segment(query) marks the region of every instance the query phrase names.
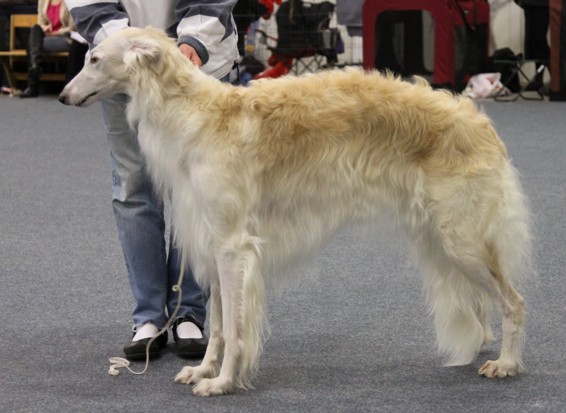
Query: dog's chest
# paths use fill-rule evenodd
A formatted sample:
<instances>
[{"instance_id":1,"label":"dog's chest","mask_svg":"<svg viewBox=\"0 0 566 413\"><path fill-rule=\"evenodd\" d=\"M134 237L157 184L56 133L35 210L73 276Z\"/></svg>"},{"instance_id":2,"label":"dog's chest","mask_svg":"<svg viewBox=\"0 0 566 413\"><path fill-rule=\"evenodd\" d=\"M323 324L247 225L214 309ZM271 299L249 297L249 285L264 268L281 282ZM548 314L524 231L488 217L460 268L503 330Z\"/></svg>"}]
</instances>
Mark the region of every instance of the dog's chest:
<instances>
[{"instance_id":1,"label":"dog's chest","mask_svg":"<svg viewBox=\"0 0 566 413\"><path fill-rule=\"evenodd\" d=\"M153 179L157 185L164 185L167 187L171 187L175 178L179 173L178 169L181 155L179 150L175 148L172 141L165 136L162 130L147 122L140 121L138 128L138 137L141 150L146 159L148 168L151 174ZM159 189L164 190L164 188Z\"/></svg>"}]
</instances>

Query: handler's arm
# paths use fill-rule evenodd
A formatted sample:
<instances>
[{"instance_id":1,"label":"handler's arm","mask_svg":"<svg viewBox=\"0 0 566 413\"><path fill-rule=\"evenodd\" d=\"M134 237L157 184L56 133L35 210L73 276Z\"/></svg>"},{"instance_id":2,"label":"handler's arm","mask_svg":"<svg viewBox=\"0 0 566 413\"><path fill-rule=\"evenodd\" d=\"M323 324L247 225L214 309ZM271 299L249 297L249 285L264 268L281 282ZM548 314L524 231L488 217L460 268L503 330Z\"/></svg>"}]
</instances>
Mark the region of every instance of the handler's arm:
<instances>
[{"instance_id":1,"label":"handler's arm","mask_svg":"<svg viewBox=\"0 0 566 413\"><path fill-rule=\"evenodd\" d=\"M64 0L70 12L79 33L83 37L92 45L97 45L112 33L123 29L129 26L129 20L128 16L117 0L106 0L102 1L92 0Z\"/></svg>"},{"instance_id":2,"label":"handler's arm","mask_svg":"<svg viewBox=\"0 0 566 413\"><path fill-rule=\"evenodd\" d=\"M186 44L192 47L196 52L200 58L202 65L206 64L209 58L209 53L214 52L223 40L231 35L235 29L232 17L232 11L238 0L176 0L175 12L179 22L177 30L178 40L178 44Z\"/></svg>"}]
</instances>

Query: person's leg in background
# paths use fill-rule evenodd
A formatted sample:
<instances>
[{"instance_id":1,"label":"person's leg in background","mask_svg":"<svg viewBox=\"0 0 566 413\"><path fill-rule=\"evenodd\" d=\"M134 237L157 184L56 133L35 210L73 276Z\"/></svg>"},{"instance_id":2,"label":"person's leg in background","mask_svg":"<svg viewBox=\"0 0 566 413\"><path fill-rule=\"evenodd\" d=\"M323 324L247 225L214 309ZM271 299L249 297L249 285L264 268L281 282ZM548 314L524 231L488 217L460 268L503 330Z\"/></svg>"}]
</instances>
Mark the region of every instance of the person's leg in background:
<instances>
[{"instance_id":1,"label":"person's leg in background","mask_svg":"<svg viewBox=\"0 0 566 413\"><path fill-rule=\"evenodd\" d=\"M549 11L548 7L532 6L524 5L525 29L525 33L524 46L526 59L537 60L537 70L543 65L548 66L548 62L550 57L550 49L547 38L549 23ZM535 80L528 89L533 90L540 90L543 86L543 79L544 73L542 72L537 74Z\"/></svg>"},{"instance_id":2,"label":"person's leg in background","mask_svg":"<svg viewBox=\"0 0 566 413\"><path fill-rule=\"evenodd\" d=\"M549 97L550 101L566 101L566 0L550 0L549 4L550 10L551 52L551 62L550 66L551 78Z\"/></svg>"},{"instance_id":3,"label":"person's leg in background","mask_svg":"<svg viewBox=\"0 0 566 413\"><path fill-rule=\"evenodd\" d=\"M28 83L26 88L19 97L24 98L37 97L39 94L39 82L41 75L41 65L43 50L43 41L45 36L41 27L37 24L31 27L27 46L28 62Z\"/></svg>"}]
</instances>

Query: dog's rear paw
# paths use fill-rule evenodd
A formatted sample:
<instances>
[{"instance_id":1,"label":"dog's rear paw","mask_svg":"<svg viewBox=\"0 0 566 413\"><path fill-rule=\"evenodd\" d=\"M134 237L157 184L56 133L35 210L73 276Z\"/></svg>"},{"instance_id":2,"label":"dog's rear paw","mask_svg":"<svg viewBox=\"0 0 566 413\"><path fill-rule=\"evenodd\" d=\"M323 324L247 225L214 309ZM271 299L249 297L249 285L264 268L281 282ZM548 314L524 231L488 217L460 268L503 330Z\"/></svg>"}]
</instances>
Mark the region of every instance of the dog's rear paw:
<instances>
[{"instance_id":1,"label":"dog's rear paw","mask_svg":"<svg viewBox=\"0 0 566 413\"><path fill-rule=\"evenodd\" d=\"M213 396L226 394L231 392L233 388L232 381L218 377L213 379L203 379L196 384L193 388L193 394L200 396Z\"/></svg>"},{"instance_id":2,"label":"dog's rear paw","mask_svg":"<svg viewBox=\"0 0 566 413\"><path fill-rule=\"evenodd\" d=\"M518 363L514 362L506 362L499 359L494 361L491 360L486 362L479 370L479 374L485 377L492 378L496 377L501 378L509 376L515 376L519 371L519 367Z\"/></svg>"}]
</instances>

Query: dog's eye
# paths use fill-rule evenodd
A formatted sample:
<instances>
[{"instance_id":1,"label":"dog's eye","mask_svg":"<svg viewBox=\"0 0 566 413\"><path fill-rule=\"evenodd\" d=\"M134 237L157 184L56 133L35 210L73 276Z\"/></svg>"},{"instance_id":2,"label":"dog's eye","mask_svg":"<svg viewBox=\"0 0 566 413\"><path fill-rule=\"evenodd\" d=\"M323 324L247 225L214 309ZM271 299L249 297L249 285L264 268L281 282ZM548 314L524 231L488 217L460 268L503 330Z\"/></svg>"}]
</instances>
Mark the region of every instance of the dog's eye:
<instances>
[{"instance_id":1,"label":"dog's eye","mask_svg":"<svg viewBox=\"0 0 566 413\"><path fill-rule=\"evenodd\" d=\"M90 59L90 63L92 64L96 64L99 60L100 59L96 56L92 56Z\"/></svg>"}]
</instances>

